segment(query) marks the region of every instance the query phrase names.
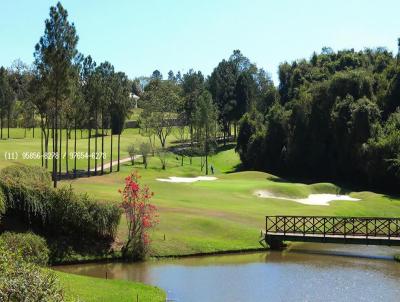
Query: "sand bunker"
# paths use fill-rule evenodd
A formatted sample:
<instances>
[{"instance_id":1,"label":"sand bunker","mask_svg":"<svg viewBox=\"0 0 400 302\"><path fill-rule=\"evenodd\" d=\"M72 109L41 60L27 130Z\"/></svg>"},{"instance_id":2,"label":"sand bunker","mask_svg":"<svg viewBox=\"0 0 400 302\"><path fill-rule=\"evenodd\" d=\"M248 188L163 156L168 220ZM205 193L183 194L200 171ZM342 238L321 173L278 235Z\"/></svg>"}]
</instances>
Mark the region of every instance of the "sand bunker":
<instances>
[{"instance_id":1,"label":"sand bunker","mask_svg":"<svg viewBox=\"0 0 400 302\"><path fill-rule=\"evenodd\" d=\"M215 180L218 178L211 176L207 176L189 177L178 177L172 176L166 179L162 178L158 178L155 180L164 182L181 183L190 183L198 181L210 181Z\"/></svg>"},{"instance_id":2,"label":"sand bunker","mask_svg":"<svg viewBox=\"0 0 400 302\"><path fill-rule=\"evenodd\" d=\"M262 198L270 198L286 200L294 201L300 203L308 205L329 205L329 202L334 201L340 200L351 201L359 201L360 199L353 198L347 195L325 194L311 194L306 198L294 198L277 196L270 192L265 190L259 190L254 192L255 195Z\"/></svg>"}]
</instances>

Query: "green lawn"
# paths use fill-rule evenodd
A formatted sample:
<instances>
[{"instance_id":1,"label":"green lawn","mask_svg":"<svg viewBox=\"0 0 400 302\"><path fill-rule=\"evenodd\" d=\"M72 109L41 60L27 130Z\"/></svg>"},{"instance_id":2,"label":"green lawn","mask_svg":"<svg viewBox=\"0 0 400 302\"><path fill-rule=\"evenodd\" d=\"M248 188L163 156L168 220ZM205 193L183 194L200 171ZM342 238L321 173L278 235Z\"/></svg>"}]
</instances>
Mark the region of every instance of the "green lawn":
<instances>
[{"instance_id":1,"label":"green lawn","mask_svg":"<svg viewBox=\"0 0 400 302\"><path fill-rule=\"evenodd\" d=\"M180 158L172 154L168 156L166 171L161 169L160 160L156 157L150 158L148 170L144 168L139 159L134 167L128 162L121 164L121 172L69 181L62 181L60 185L71 186L81 192L86 192L97 199L120 203L118 189L124 185L124 179L133 169L137 169L142 176L142 183L147 184L155 194L153 202L159 209L160 223L152 233L151 256L179 255L258 248L259 231L265 227L265 215L327 215L350 216L400 216L400 199L385 195L371 192L352 192L329 183L318 183L309 185L298 183L292 183L266 173L250 171L231 173L241 162L232 148L210 157L209 164L214 166L217 180L192 183L169 183L157 181L156 178L166 178L170 176L183 176L187 177L204 175L200 168L200 157L193 158L192 165L187 157L182 167ZM149 286L123 281L97 279L60 273L58 274L69 298L87 301L135 301L137 293L141 301L161 301L165 299L162 291ZM280 196L295 197L306 197L312 193L345 193L362 200L357 202L345 201L336 201L327 206L318 206L304 205L289 200L257 198L254 194L254 190L267 190ZM0 140L0 151L38 151L40 140L27 139ZM126 147L131 142L137 143L146 139L138 134L137 129L127 129L121 137L122 157L127 156ZM126 237L127 228L123 217L119 228L115 247L121 246ZM86 151L87 139L81 139L78 145L81 150ZM1 153L0 168L13 163L5 160ZM86 161L81 161L78 166L86 168ZM40 165L40 161L21 161ZM174 140L174 136L169 136L169 145Z\"/></svg>"},{"instance_id":2,"label":"green lawn","mask_svg":"<svg viewBox=\"0 0 400 302\"><path fill-rule=\"evenodd\" d=\"M259 247L258 238L260 231L264 226L264 215L321 215L364 216L400 216L400 200L393 197L371 192L348 192L352 197L361 198L360 202L342 201L332 202L330 206L312 206L284 200L258 198L253 194L255 190L268 190L279 195L291 197L306 197L311 193L328 193L347 192L343 189L328 183L321 183L309 185L287 182L267 173L249 171L236 173L230 173L241 162L232 148L210 157L209 163L213 165L218 180L193 183L164 183L155 179L173 176L192 176L205 175L200 169L200 157L193 158L192 165L186 157L182 167L180 158L169 154L166 171L161 169L160 160L156 157L149 159L149 168L145 170L139 159L134 167L128 162L122 164L120 173L61 182L61 185L72 185L76 190L88 193L98 199L114 202L121 202L117 190L123 186L125 176L135 168L143 175L142 182L148 185L155 193L153 201L159 208L160 216L160 223L152 234L152 255L176 255L255 248ZM39 149L39 137L33 139L16 139L0 141L0 152L16 150L20 152L30 150L35 151ZM122 158L128 156L126 149L127 145L133 142L138 143L147 139L139 134L137 129L126 129L121 137ZM115 247L121 246L126 236L126 226L122 218ZM87 139L79 139L78 149L86 151ZM13 163L2 158L0 160L0 168ZM18 160L25 163L40 164L37 160ZM86 160L81 160L77 166L86 168ZM168 141L169 145L177 138L171 135ZM19 130L22 134L23 129L11 129L15 131ZM109 145L107 136L105 146Z\"/></svg>"},{"instance_id":3,"label":"green lawn","mask_svg":"<svg viewBox=\"0 0 400 302\"><path fill-rule=\"evenodd\" d=\"M147 171L138 163L134 168L127 162L122 167L121 172L99 177L83 178L69 182L77 190L88 193L96 198L116 202L121 201L117 190L123 186L123 178L133 169L137 169L142 176L142 182L148 185L156 193L152 202L158 206L160 214L160 223L152 234L152 255L180 255L231 250L247 249L260 247L258 241L260 230L264 228L265 215L330 215L353 216L400 216L400 199L371 192L348 192L344 189L329 183L320 183L308 185L288 182L266 173L250 171L225 174L240 162L237 156L232 149L220 153L210 158L210 163L214 165L218 180L192 183L164 183L155 179L173 176L195 176L205 174L200 171L200 158L194 158L191 166L186 158L183 168L174 156L169 157L167 171L161 170L159 160L152 157ZM312 193L347 193L362 200L358 202L346 201L333 201L330 206L321 206L305 205L292 201L257 198L253 191L261 189L268 190L279 195L291 197L306 197ZM118 236L120 241L126 238L126 228L124 219L122 219Z\"/></svg>"},{"instance_id":4,"label":"green lawn","mask_svg":"<svg viewBox=\"0 0 400 302\"><path fill-rule=\"evenodd\" d=\"M121 280L107 280L103 279L56 272L61 284L64 289L66 296L66 301L103 302L122 302L143 301L160 302L166 300L165 292L159 288L139 283Z\"/></svg>"},{"instance_id":5,"label":"green lawn","mask_svg":"<svg viewBox=\"0 0 400 302\"><path fill-rule=\"evenodd\" d=\"M0 140L0 169L8 165L16 163L20 163L37 165L41 165L41 159L23 159L23 152L40 152L41 148L41 144L40 129L36 127L34 139L32 136L32 130L28 131L26 137L24 137L24 129L18 128L12 128L10 131L10 139L6 139ZM133 143L138 150L141 143L149 141L147 137L143 136L139 133L139 129L125 129L121 136L121 158L125 158L129 156L126 148ZM81 139L81 131L77 130L77 152L87 152L88 148L88 130L83 130ZM104 164L111 162L111 141L110 130L104 138L104 152L106 157L104 160ZM84 158L77 160L77 169L87 170L88 160ZM117 160L117 135L113 135L113 161ZM74 151L74 133L73 130L69 142L68 154ZM61 153L64 154L66 150L66 131L64 130L62 134L62 148ZM6 160L5 155L6 151L8 153L17 153L19 157L15 160ZM95 138L91 137L90 153L95 152ZM73 170L74 160L69 155L68 158L69 171ZM166 138L168 144L177 139L176 135L172 134ZM97 152L101 152L101 137L97 137ZM64 157L61 162L63 172L66 168L66 160ZM91 168L95 168L95 160L91 158ZM51 137L49 140L49 152L52 152ZM101 165L101 160L97 159L97 166ZM51 169L51 161L49 161L49 166ZM92 133L93 137L95 133L93 129ZM160 144L156 141L158 146ZM4 138L4 129L3 136Z\"/></svg>"}]
</instances>

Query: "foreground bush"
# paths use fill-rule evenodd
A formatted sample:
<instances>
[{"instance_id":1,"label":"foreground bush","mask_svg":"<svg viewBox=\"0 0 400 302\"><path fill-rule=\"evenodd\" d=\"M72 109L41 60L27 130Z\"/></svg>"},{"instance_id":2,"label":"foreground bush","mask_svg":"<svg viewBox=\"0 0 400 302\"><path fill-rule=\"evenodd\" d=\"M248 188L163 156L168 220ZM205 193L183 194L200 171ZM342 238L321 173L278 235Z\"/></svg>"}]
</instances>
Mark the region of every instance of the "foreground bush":
<instances>
[{"instance_id":1,"label":"foreground bush","mask_svg":"<svg viewBox=\"0 0 400 302\"><path fill-rule=\"evenodd\" d=\"M74 237L90 239L91 238L114 238L119 222L121 214L121 210L115 205L111 203L101 202L95 201L89 198L87 194L75 194L71 188L61 188L54 191L51 198L51 209L49 213L48 222L54 234L68 235Z\"/></svg>"},{"instance_id":2,"label":"foreground bush","mask_svg":"<svg viewBox=\"0 0 400 302\"><path fill-rule=\"evenodd\" d=\"M129 176L125 178L125 186L123 190L120 190L122 197L121 207L123 208L126 218L128 230L128 237L127 241L122 249L122 254L125 259L135 261L144 259L148 251L150 242L148 231L156 225L159 221L156 207L150 203L150 199L154 195L147 186L143 186L139 183L140 175L136 172L132 172Z\"/></svg>"},{"instance_id":3,"label":"foreground bush","mask_svg":"<svg viewBox=\"0 0 400 302\"><path fill-rule=\"evenodd\" d=\"M39 302L55 302L64 301L63 292L55 275L51 272L41 268L35 264L25 261L19 252L12 251L2 242L0 240L0 301L18 302L20 301Z\"/></svg>"},{"instance_id":4,"label":"foreground bush","mask_svg":"<svg viewBox=\"0 0 400 302\"><path fill-rule=\"evenodd\" d=\"M2 216L5 212L6 206L5 208L5 203L6 201L5 196L0 186L0 221L1 223L1 218Z\"/></svg>"},{"instance_id":5,"label":"foreground bush","mask_svg":"<svg viewBox=\"0 0 400 302\"><path fill-rule=\"evenodd\" d=\"M13 210L22 216L22 218L30 222L32 220L39 219L44 222L48 213L48 206L47 202L51 187L51 181L49 173L43 168L39 167L20 165L15 165L4 168L0 172L0 190L4 193L5 205L6 210Z\"/></svg>"},{"instance_id":6,"label":"foreground bush","mask_svg":"<svg viewBox=\"0 0 400 302\"><path fill-rule=\"evenodd\" d=\"M6 215L13 219L18 218L28 228L46 237L51 244L52 252L56 252L58 258L78 250L85 253L93 253L94 251L102 253L108 249L115 235L120 220L121 210L116 204L94 201L84 194L77 194L70 188L52 189L49 173L40 167L31 167L19 165L8 167L0 171L0 191L4 192Z\"/></svg>"},{"instance_id":7,"label":"foreground bush","mask_svg":"<svg viewBox=\"0 0 400 302\"><path fill-rule=\"evenodd\" d=\"M0 240L8 249L14 253L19 253L24 261L32 263L43 266L47 265L49 260L49 253L50 253L45 240L41 237L32 233L16 233L6 232L0 235Z\"/></svg>"}]
</instances>

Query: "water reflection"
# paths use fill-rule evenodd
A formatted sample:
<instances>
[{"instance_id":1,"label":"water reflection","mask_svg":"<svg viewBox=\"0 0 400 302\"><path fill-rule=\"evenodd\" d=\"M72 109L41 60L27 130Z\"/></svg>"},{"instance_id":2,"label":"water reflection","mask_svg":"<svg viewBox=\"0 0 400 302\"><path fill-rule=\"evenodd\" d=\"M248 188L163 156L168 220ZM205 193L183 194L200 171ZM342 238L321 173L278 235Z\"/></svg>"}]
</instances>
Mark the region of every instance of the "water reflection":
<instances>
[{"instance_id":1,"label":"water reflection","mask_svg":"<svg viewBox=\"0 0 400 302\"><path fill-rule=\"evenodd\" d=\"M393 255L400 252L399 248L364 246L321 244L293 244L287 250L280 252L271 251L267 252L235 255L227 255L173 259L153 260L143 263L128 264L124 263L91 264L56 267L62 271L104 278L107 272L109 278L133 280L155 285L170 291L170 296L180 301L247 301L394 301L399 301L400 293L400 264L391 260Z\"/></svg>"}]
</instances>

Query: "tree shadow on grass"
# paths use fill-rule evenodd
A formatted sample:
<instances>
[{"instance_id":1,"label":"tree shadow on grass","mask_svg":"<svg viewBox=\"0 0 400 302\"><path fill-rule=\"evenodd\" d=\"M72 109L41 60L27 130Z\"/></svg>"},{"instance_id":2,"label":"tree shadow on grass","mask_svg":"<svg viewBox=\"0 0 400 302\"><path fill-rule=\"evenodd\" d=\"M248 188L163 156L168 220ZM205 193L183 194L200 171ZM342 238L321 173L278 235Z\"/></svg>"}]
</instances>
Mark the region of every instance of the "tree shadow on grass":
<instances>
[{"instance_id":1,"label":"tree shadow on grass","mask_svg":"<svg viewBox=\"0 0 400 302\"><path fill-rule=\"evenodd\" d=\"M352 192L357 191L357 189L353 187L347 185L334 182L334 180L326 179L316 179L312 178L296 177L287 177L283 178L283 177L274 176L270 178L267 179L270 181L278 183L284 183L291 184L298 183L307 185L311 185L324 183L328 183L333 185L337 188L335 194L340 195L347 195Z\"/></svg>"},{"instance_id":2,"label":"tree shadow on grass","mask_svg":"<svg viewBox=\"0 0 400 302\"><path fill-rule=\"evenodd\" d=\"M396 199L396 201L400 201L400 194L396 193L392 194L382 194L383 197L389 199Z\"/></svg>"},{"instance_id":3,"label":"tree shadow on grass","mask_svg":"<svg viewBox=\"0 0 400 302\"><path fill-rule=\"evenodd\" d=\"M236 147L236 143L233 143L230 142L226 143L226 145L221 144L220 146L219 144L216 150L218 152L220 152L230 150L235 148Z\"/></svg>"},{"instance_id":4,"label":"tree shadow on grass","mask_svg":"<svg viewBox=\"0 0 400 302\"><path fill-rule=\"evenodd\" d=\"M246 169L242 163L238 163L240 164L237 164L230 169L230 170L224 172L227 174L242 172L248 171L250 170Z\"/></svg>"},{"instance_id":5,"label":"tree shadow on grass","mask_svg":"<svg viewBox=\"0 0 400 302\"><path fill-rule=\"evenodd\" d=\"M337 189L335 193L338 195L346 195L352 192L361 191L359 187L351 186L352 185L338 183L333 180L325 179L319 179L299 177L292 176L288 176L282 177L271 174L264 179L272 182L286 184L298 184L311 185L321 183L329 183L334 185ZM231 170L225 173L233 173L249 171L257 171L265 173L269 173L268 171L256 170L249 170L245 166L241 163L237 165Z\"/></svg>"}]
</instances>

